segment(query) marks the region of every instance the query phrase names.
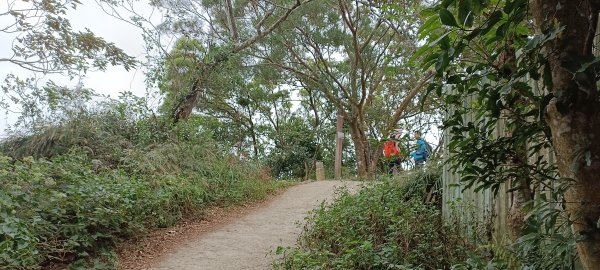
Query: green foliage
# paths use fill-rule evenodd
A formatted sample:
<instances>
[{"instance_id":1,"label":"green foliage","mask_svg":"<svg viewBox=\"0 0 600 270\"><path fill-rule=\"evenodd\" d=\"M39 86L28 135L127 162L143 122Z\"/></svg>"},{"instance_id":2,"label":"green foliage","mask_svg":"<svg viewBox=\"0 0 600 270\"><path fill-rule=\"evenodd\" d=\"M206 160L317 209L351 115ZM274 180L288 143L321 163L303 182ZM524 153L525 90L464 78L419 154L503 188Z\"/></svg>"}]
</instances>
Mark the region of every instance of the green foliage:
<instances>
[{"instance_id":1,"label":"green foliage","mask_svg":"<svg viewBox=\"0 0 600 270\"><path fill-rule=\"evenodd\" d=\"M527 177L526 182L552 180L555 176L555 168L541 157L528 164L529 155L550 148L550 137L543 113L550 97L538 89L539 82L526 83L531 79L541 79L540 72L545 64L540 53L542 44L555 36L555 32L539 34L529 40L530 30L524 27L524 18L527 6L525 1L511 1L504 3L504 7L478 1L445 1L442 5L434 6L432 10L439 10L439 16L431 11L430 19L440 18L443 24L450 27L440 31L438 23L432 22L421 27L420 34L429 42L419 50L424 52L425 66L435 65L441 81L430 86L430 91L434 91L445 100L446 105L452 108L444 123L445 128L453 140L447 147L452 151L452 167L461 173L463 181L480 188L498 188L500 184L517 175ZM468 24L450 23L453 12L457 12L463 21L472 21ZM511 162L520 166L502 166ZM498 132L509 135L498 136Z\"/></svg>"},{"instance_id":2,"label":"green foliage","mask_svg":"<svg viewBox=\"0 0 600 270\"><path fill-rule=\"evenodd\" d=\"M474 248L457 234L457 229L447 225L442 221L440 212L434 204L426 203L429 191L440 181L439 171L432 172L417 172L399 180L380 183L364 188L355 195L345 190L340 191L338 198L332 204L323 204L312 213L296 248L278 248L278 252L284 254L283 259L275 263L277 267L283 269L442 269L467 259L467 253Z\"/></svg>"},{"instance_id":3,"label":"green foliage","mask_svg":"<svg viewBox=\"0 0 600 270\"><path fill-rule=\"evenodd\" d=\"M319 149L316 136L308 125L300 117L292 117L289 122L285 123L279 127L283 131L273 135L281 137L274 150L267 155L268 160L267 163L272 170L274 176L281 178L303 178L308 172L307 167L313 168L315 161L322 159L322 149Z\"/></svg>"},{"instance_id":4,"label":"green foliage","mask_svg":"<svg viewBox=\"0 0 600 270\"><path fill-rule=\"evenodd\" d=\"M88 68L103 70L109 65L122 65L128 70L135 65L135 59L113 44L95 35L87 29L83 31L75 31L67 17L68 13L81 5L81 1L75 0L60 1L56 0L33 0L29 1L20 1L17 6L14 2L6 4L7 10L2 14L3 22L1 33L10 35L16 34L11 46L13 56L3 56L1 62L8 62L34 72L49 73L67 72L72 76L87 72Z\"/></svg>"},{"instance_id":5,"label":"green foliage","mask_svg":"<svg viewBox=\"0 0 600 270\"><path fill-rule=\"evenodd\" d=\"M32 269L58 262L73 262L72 267L81 269L98 268L114 268L114 255L111 250L115 243L125 238L142 234L153 228L169 226L188 214L198 213L207 205L240 203L262 198L283 184L271 180L262 167L230 155L230 148L213 140L210 132L203 131L199 121L189 121L171 128L160 119L139 111L139 101L125 97L120 101L107 101L104 107L82 113L59 125L51 125L30 135L13 136L10 140L2 143L4 154L0 155L0 248L0 268L21 269Z\"/></svg>"},{"instance_id":6,"label":"green foliage","mask_svg":"<svg viewBox=\"0 0 600 270\"><path fill-rule=\"evenodd\" d=\"M523 269L567 269L572 267L575 254L575 244L580 237L570 234L570 218L566 215L563 195L570 184L569 180L558 177L556 165L552 163L553 147L551 143L552 136L546 121L546 107L552 98L552 77L545 47L565 30L564 26L553 24L543 31L536 31L532 28L528 2L523 0L505 1L449 0L436 4L423 13L427 21L419 30L419 37L428 43L421 47L414 59L421 60L424 68L435 67L438 77L437 82L430 85L429 91L444 99L445 105L449 107L444 127L451 141L447 146L450 151L449 165L460 174L465 186L498 191L502 183L511 182L510 190L531 191L530 201L520 206L527 215L527 220L520 237L514 244L504 247ZM596 60L579 58L577 63L564 64L574 75L592 67ZM495 261L482 260L473 268L483 268L489 263L495 263L503 259L495 257Z\"/></svg>"},{"instance_id":7,"label":"green foliage","mask_svg":"<svg viewBox=\"0 0 600 270\"><path fill-rule=\"evenodd\" d=\"M570 184L568 181L556 185L554 191L543 194L529 203L530 211L526 229L524 235L507 248L515 255L513 255L524 268L537 269L573 269L577 258L576 243L585 239L583 235L574 235L571 228L572 222L560 203L564 197L564 193Z\"/></svg>"}]
</instances>

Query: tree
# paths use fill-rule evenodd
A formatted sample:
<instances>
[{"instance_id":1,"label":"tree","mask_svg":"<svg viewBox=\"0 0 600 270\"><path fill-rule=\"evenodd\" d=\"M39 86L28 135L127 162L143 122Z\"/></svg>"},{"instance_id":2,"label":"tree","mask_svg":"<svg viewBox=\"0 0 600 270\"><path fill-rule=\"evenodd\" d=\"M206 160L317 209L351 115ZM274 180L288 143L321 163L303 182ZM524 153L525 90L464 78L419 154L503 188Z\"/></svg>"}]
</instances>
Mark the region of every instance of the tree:
<instances>
[{"instance_id":1,"label":"tree","mask_svg":"<svg viewBox=\"0 0 600 270\"><path fill-rule=\"evenodd\" d=\"M563 26L564 30L546 45L543 52L547 59L552 83L548 90L554 95L547 106L546 119L550 128L560 176L573 180L573 184L564 196L568 203L567 210L574 219L573 232L586 238L577 245L581 260L585 268L592 269L600 265L600 229L597 224L600 219L600 183L597 178L600 173L600 143L597 139L600 135L600 103L597 84L598 76L596 66L597 58L593 55L594 39L596 33L600 8L600 1L538 1L530 2L536 29L540 32L544 33Z\"/></svg>"},{"instance_id":2,"label":"tree","mask_svg":"<svg viewBox=\"0 0 600 270\"><path fill-rule=\"evenodd\" d=\"M234 2L230 0L216 1L204 1L186 0L178 2L163 1L152 3L166 12L165 20L157 29L178 36L193 37L200 42L208 51L205 58L196 62L197 65L193 67L195 74L195 79L185 95L175 104L175 111L173 118L175 122L187 118L191 114L208 82L207 78L220 73L224 63L228 62L232 58L241 59L240 53L271 33L295 11L300 7L311 0L281 1L238 1Z\"/></svg>"},{"instance_id":3,"label":"tree","mask_svg":"<svg viewBox=\"0 0 600 270\"><path fill-rule=\"evenodd\" d=\"M200 114L217 119L231 126L228 140L241 148L245 148L246 140L249 137L254 159L264 154L265 147L261 141L261 137L278 142L282 141L279 135L282 131L279 126L289 118L291 105L289 99L289 92L277 88L279 79L263 69L253 68L244 68L239 58L231 57L220 64L219 71L202 74L196 69L204 60L213 58L208 54L223 51L216 48L204 48L198 40L183 37L177 41L175 47L164 60L164 73L159 83L159 87L165 97L160 109L168 115L173 115L179 109L178 104L188 93L188 89L192 88L198 77L203 75L206 82L196 102L195 109Z\"/></svg>"},{"instance_id":4,"label":"tree","mask_svg":"<svg viewBox=\"0 0 600 270\"><path fill-rule=\"evenodd\" d=\"M416 38L414 30L418 22L410 12L403 14L395 14L379 4L357 1L320 1L304 5L298 13L287 21L256 50L255 56L264 62L286 71L312 91L319 91L332 104L341 111L348 124L356 156L359 177L374 178L382 148L380 144L371 142L371 140L388 136L400 119L412 100L432 74L425 74L419 82L420 76L415 71L410 69L408 60L416 47ZM405 98L402 104L386 108L382 114L380 110L381 99L393 99L397 105L401 97ZM402 16L397 20L388 20L389 15Z\"/></svg>"},{"instance_id":5,"label":"tree","mask_svg":"<svg viewBox=\"0 0 600 270\"><path fill-rule=\"evenodd\" d=\"M0 57L0 62L8 62L30 71L44 73L62 73L67 72L72 75L84 72L90 68L103 70L108 65L123 65L127 70L135 66L135 60L113 44L93 34L90 30L78 31L73 30L69 21L66 16L69 10L76 9L81 3L76 0L33 0L31 1L7 1L7 10L1 12L0 16L6 23L0 27L2 34L8 39L14 39L11 49L14 54Z\"/></svg>"},{"instance_id":6,"label":"tree","mask_svg":"<svg viewBox=\"0 0 600 270\"><path fill-rule=\"evenodd\" d=\"M449 93L446 99L448 103L460 106L465 95L474 95L477 104L468 109L478 113L474 121L467 123L460 117L468 111L459 108L446 123L455 134L463 134L450 146L458 149L456 160L461 166L467 182L483 187L496 187L508 178L501 177L525 174L539 185L548 180L567 185L564 197L568 220L575 236L583 238L576 243L579 257L585 269L593 269L600 264L600 230L597 225L600 215L600 183L596 181L600 171L600 144L597 139L600 134L600 101L598 97L598 59L593 53L600 1L534 1L517 0L513 1L445 1L431 9L434 13L421 29L422 36L430 40L428 49L423 49L425 66L435 65L439 77L454 88L455 94ZM519 145L529 144L528 151L534 152L549 147L555 154L559 178L553 177L550 165L540 158L531 162L519 162ZM507 136L491 140L490 133L502 115L508 126L519 127ZM439 22L445 26L439 30L435 29ZM501 165L513 163L512 169ZM444 92L439 84L438 93ZM546 221L553 223L550 215Z\"/></svg>"}]
</instances>

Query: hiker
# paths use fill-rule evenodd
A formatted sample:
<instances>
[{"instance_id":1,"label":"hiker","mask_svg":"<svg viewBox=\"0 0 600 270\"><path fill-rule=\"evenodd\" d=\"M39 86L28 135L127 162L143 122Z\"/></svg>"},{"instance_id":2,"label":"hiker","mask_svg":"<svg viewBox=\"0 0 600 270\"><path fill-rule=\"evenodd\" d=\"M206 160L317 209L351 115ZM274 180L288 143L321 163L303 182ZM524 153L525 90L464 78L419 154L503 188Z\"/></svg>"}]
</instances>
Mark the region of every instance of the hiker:
<instances>
[{"instance_id":1,"label":"hiker","mask_svg":"<svg viewBox=\"0 0 600 270\"><path fill-rule=\"evenodd\" d=\"M401 153L398 146L398 141L401 136L401 130L396 130L390 135L390 139L384 143L384 155L388 163L389 169L388 167L388 171L395 175L401 168L401 159L400 157Z\"/></svg>"},{"instance_id":2,"label":"hiker","mask_svg":"<svg viewBox=\"0 0 600 270\"><path fill-rule=\"evenodd\" d=\"M411 152L410 155L413 159L415 164L415 168L419 168L423 166L427 160L431 152L431 148L427 142L422 138L421 137L422 135L420 131L415 131L415 134L414 134L416 142L415 151Z\"/></svg>"}]
</instances>

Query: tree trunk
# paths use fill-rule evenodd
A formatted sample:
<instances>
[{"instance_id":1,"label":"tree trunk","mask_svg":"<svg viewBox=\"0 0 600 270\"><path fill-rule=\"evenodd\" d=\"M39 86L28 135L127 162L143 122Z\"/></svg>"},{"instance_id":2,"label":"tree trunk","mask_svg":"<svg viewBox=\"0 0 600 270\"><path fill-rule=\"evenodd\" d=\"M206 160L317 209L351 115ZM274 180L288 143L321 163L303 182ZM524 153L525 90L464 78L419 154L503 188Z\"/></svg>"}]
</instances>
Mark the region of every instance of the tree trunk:
<instances>
[{"instance_id":1,"label":"tree trunk","mask_svg":"<svg viewBox=\"0 0 600 270\"><path fill-rule=\"evenodd\" d=\"M353 117L354 118L349 120L350 133L354 144L357 163L357 169L358 177L364 179L373 179L375 175L374 171L371 171L370 163L371 159L368 142L367 138L357 118Z\"/></svg>"},{"instance_id":2,"label":"tree trunk","mask_svg":"<svg viewBox=\"0 0 600 270\"><path fill-rule=\"evenodd\" d=\"M533 198L533 194L528 182L521 178L511 179L511 187L515 189L509 193L510 201L510 206L508 216L508 222L509 232L510 238L514 241L523 235L526 224L526 217L527 213L524 208L527 202L531 201Z\"/></svg>"},{"instance_id":3,"label":"tree trunk","mask_svg":"<svg viewBox=\"0 0 600 270\"><path fill-rule=\"evenodd\" d=\"M592 57L592 45L596 30L599 6L598 1L584 0L580 1L538 0L530 0L532 12L536 21L536 26L540 32L557 25L566 27L544 50L549 62L553 84L551 90L554 96L547 108L546 118L552 133L552 140L561 179L572 179L572 185L565 194L566 208L573 223L572 227L574 234L584 236L584 240L577 243L577 248L582 265L587 269L596 269L600 264L600 230L597 225L600 218L600 107L595 75L591 69L574 75L562 66L562 61L588 59Z\"/></svg>"},{"instance_id":4,"label":"tree trunk","mask_svg":"<svg viewBox=\"0 0 600 270\"><path fill-rule=\"evenodd\" d=\"M527 143L516 139L511 149L513 154L507 165L520 171L510 178L510 190L508 193L510 206L508 213L508 221L509 235L514 242L523 235L526 225L527 213L526 206L533 198L533 192L530 185L530 172L526 170L528 162ZM508 40L506 48L497 59L496 68L499 70L509 79L511 73L517 70L516 54L512 40ZM518 120L506 126L506 136L513 137L513 134L522 130L522 125ZM506 118L510 118L514 116L510 110L506 110L502 112ZM515 103L525 105L526 101L519 96ZM512 91L518 93L516 89L512 89Z\"/></svg>"},{"instance_id":5,"label":"tree trunk","mask_svg":"<svg viewBox=\"0 0 600 270\"><path fill-rule=\"evenodd\" d=\"M384 147L383 143L379 143L374 149L375 150L371 151L371 159L369 171L373 172L374 175L377 170L377 167L381 158L384 148Z\"/></svg>"},{"instance_id":6,"label":"tree trunk","mask_svg":"<svg viewBox=\"0 0 600 270\"><path fill-rule=\"evenodd\" d=\"M531 187L531 173L528 169L528 157L527 142L520 142L520 144L518 139L513 146L511 159L507 165L518 170L515 174L515 176L510 177L511 191L509 191L510 202L510 206L508 214L508 221L509 233L512 240L516 240L524 235L524 230L526 225L527 209L525 209L527 203L533 199L534 193ZM522 129L521 123L517 121L510 126L507 135L512 137L514 132L517 132ZM516 70L516 65L512 65L513 70Z\"/></svg>"}]
</instances>

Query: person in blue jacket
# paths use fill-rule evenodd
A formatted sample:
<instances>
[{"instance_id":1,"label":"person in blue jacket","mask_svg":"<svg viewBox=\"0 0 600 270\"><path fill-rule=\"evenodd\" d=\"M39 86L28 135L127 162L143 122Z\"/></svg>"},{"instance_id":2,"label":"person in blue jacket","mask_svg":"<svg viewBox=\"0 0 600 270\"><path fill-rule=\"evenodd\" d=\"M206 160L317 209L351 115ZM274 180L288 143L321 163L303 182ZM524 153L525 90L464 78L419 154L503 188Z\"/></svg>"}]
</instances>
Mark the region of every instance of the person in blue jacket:
<instances>
[{"instance_id":1,"label":"person in blue jacket","mask_svg":"<svg viewBox=\"0 0 600 270\"><path fill-rule=\"evenodd\" d=\"M415 145L416 150L411 152L410 155L413 159L415 163L415 167L418 168L422 167L425 163L427 159L428 154L427 151L427 144L424 139L421 138L421 132L419 131L415 131L414 135L416 140L416 147Z\"/></svg>"}]
</instances>

